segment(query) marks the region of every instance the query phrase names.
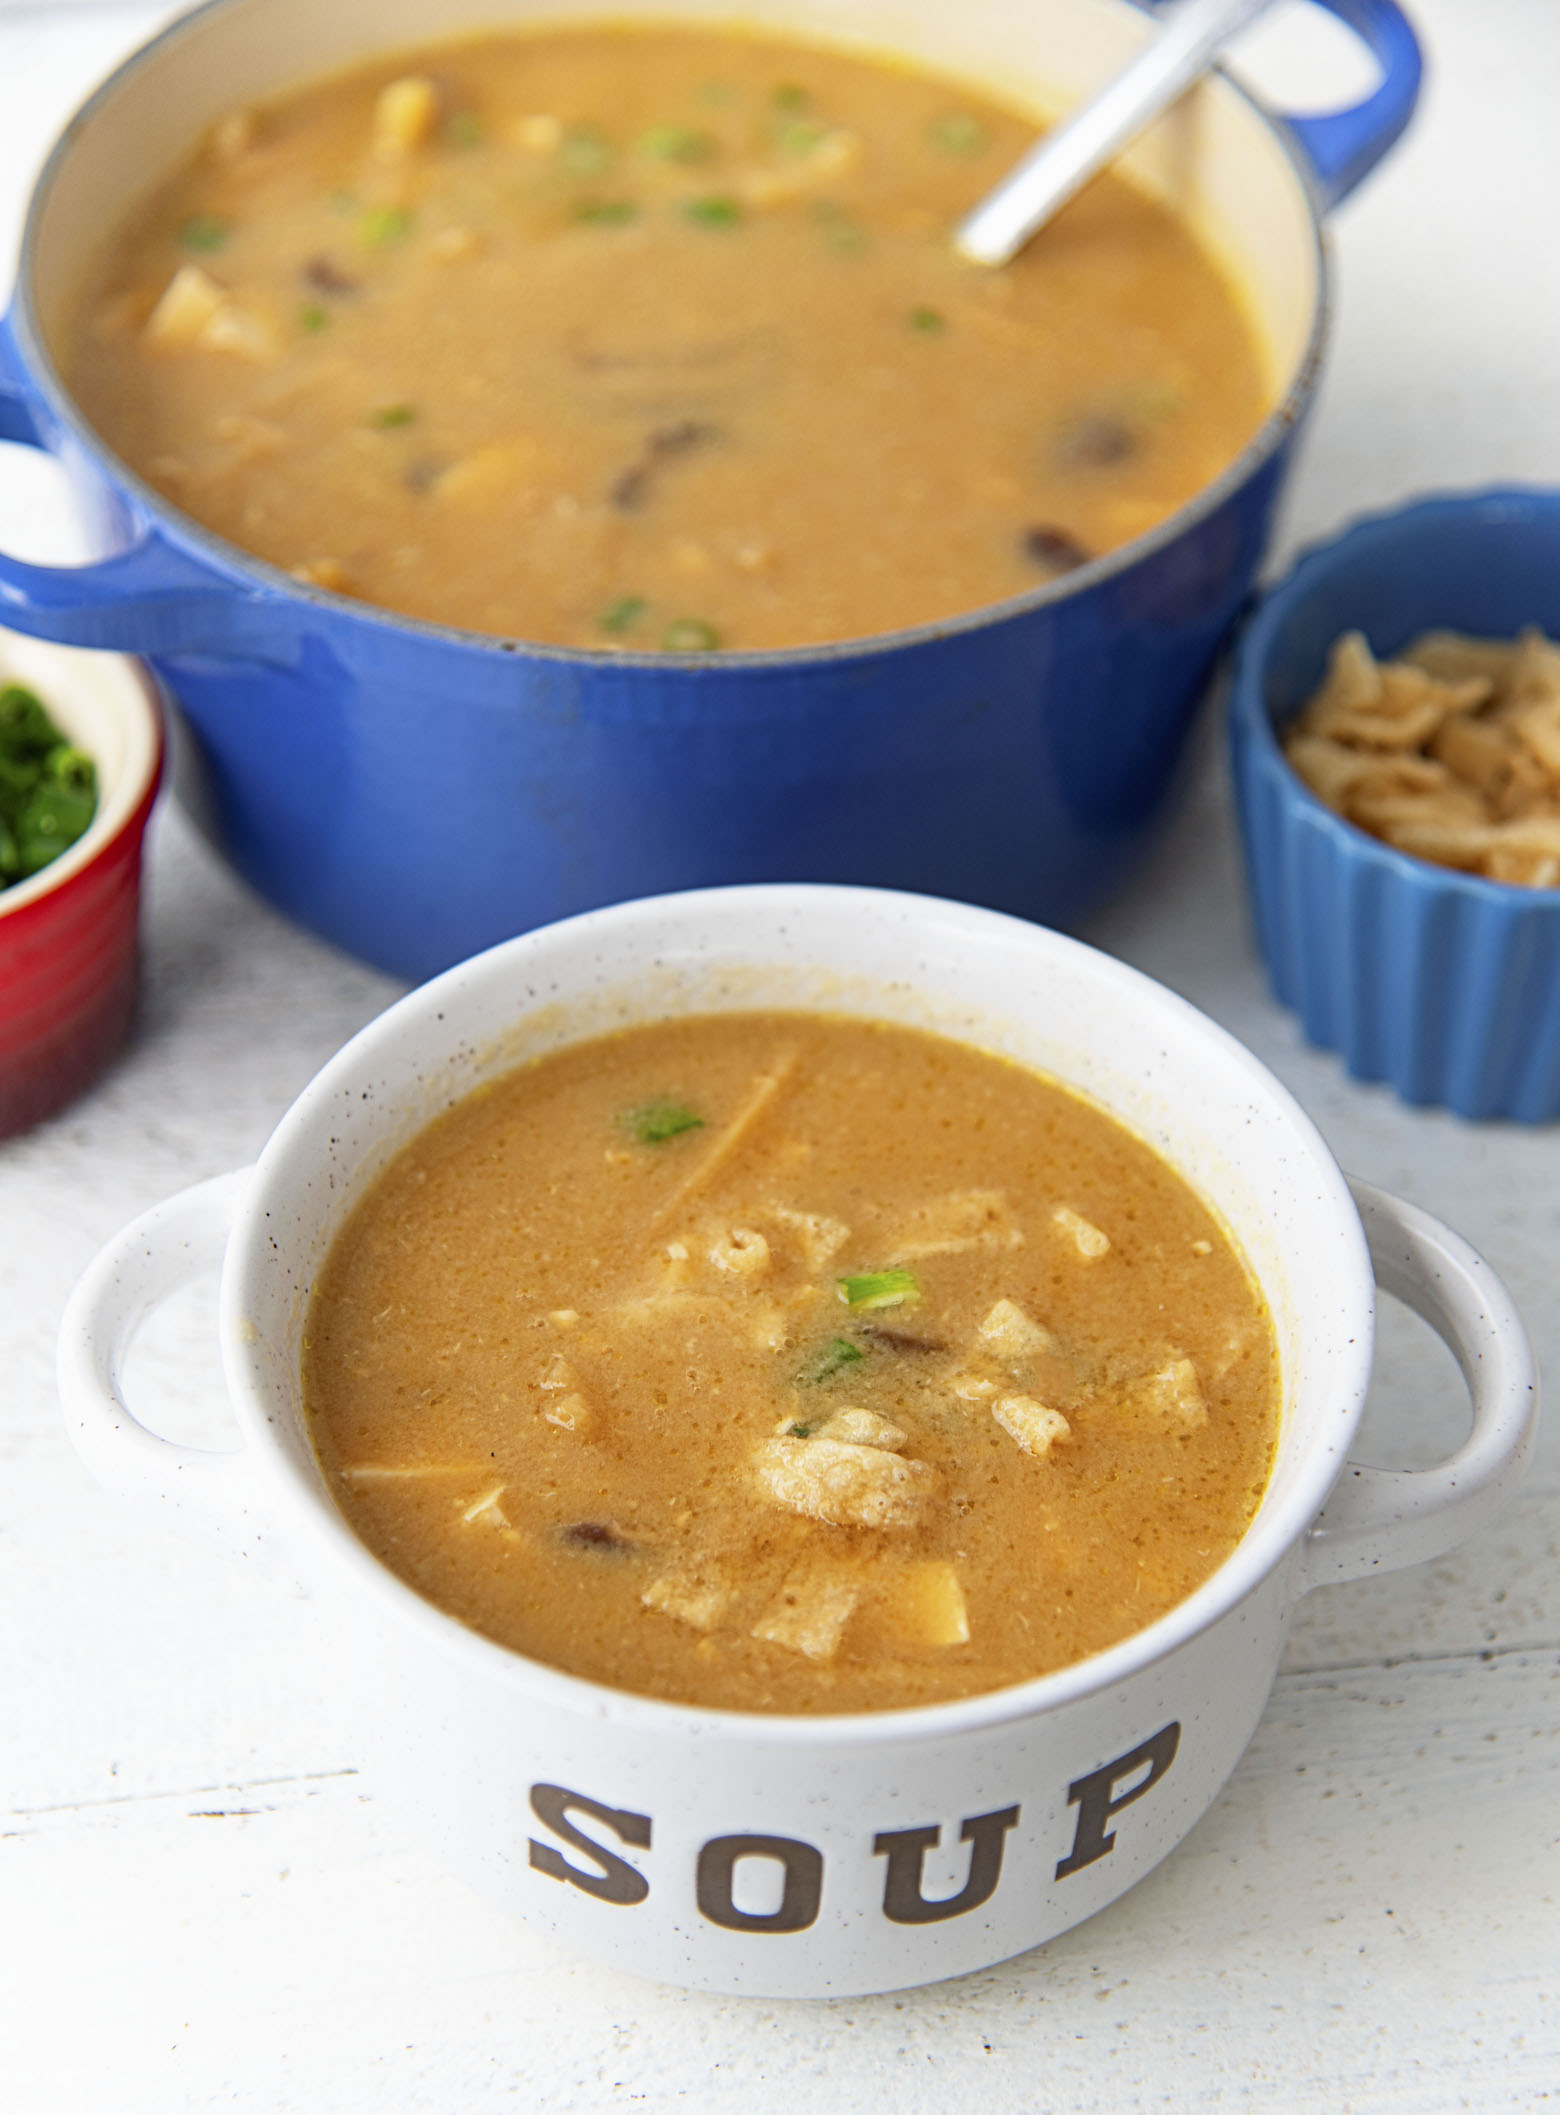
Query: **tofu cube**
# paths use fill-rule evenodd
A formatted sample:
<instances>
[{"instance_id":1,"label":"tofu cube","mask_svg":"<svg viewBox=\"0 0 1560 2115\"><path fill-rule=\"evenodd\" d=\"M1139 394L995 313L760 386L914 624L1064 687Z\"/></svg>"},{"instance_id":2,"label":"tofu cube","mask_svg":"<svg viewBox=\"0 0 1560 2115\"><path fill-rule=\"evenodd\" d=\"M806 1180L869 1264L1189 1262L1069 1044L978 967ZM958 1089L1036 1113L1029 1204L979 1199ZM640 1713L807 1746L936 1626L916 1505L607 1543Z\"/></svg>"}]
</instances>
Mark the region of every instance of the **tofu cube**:
<instances>
[{"instance_id":1,"label":"tofu cube","mask_svg":"<svg viewBox=\"0 0 1560 2115\"><path fill-rule=\"evenodd\" d=\"M428 142L438 117L439 97L435 83L423 76L408 76L389 83L375 100L372 128L374 157L385 162L401 161Z\"/></svg>"},{"instance_id":2,"label":"tofu cube","mask_svg":"<svg viewBox=\"0 0 1560 2115\"><path fill-rule=\"evenodd\" d=\"M979 1325L977 1336L983 1346L1009 1362L1019 1362L1053 1349L1055 1340L1047 1330L1014 1301L1004 1298L994 1305Z\"/></svg>"},{"instance_id":3,"label":"tofu cube","mask_svg":"<svg viewBox=\"0 0 1560 2115\"><path fill-rule=\"evenodd\" d=\"M1128 1403L1133 1413L1174 1432L1185 1433L1207 1426L1209 1412L1196 1367L1190 1358L1180 1356L1171 1359L1135 1384L1129 1392Z\"/></svg>"},{"instance_id":4,"label":"tofu cube","mask_svg":"<svg viewBox=\"0 0 1560 2115\"><path fill-rule=\"evenodd\" d=\"M1071 1241L1081 1258L1087 1261L1096 1261L1108 1252L1111 1244L1105 1233L1068 1205L1058 1205L1052 1213L1053 1224Z\"/></svg>"},{"instance_id":5,"label":"tofu cube","mask_svg":"<svg viewBox=\"0 0 1560 2115\"><path fill-rule=\"evenodd\" d=\"M1057 1442L1070 1437L1070 1425L1062 1414L1028 1395L1009 1395L1000 1398L993 1407L993 1416L1025 1453L1043 1458Z\"/></svg>"},{"instance_id":6,"label":"tofu cube","mask_svg":"<svg viewBox=\"0 0 1560 2115\"><path fill-rule=\"evenodd\" d=\"M775 1436L762 1444L754 1457L758 1485L771 1500L794 1513L832 1525L883 1528L909 1527L920 1519L936 1484L931 1468L883 1449L830 1439Z\"/></svg>"},{"instance_id":7,"label":"tofu cube","mask_svg":"<svg viewBox=\"0 0 1560 2115\"><path fill-rule=\"evenodd\" d=\"M697 1567L667 1573L650 1582L641 1595L642 1604L707 1634L716 1627L732 1598L732 1586L717 1570Z\"/></svg>"},{"instance_id":8,"label":"tofu cube","mask_svg":"<svg viewBox=\"0 0 1560 2115\"><path fill-rule=\"evenodd\" d=\"M898 1452L908 1437L905 1431L873 1411L853 1406L840 1406L818 1431L815 1437Z\"/></svg>"},{"instance_id":9,"label":"tofu cube","mask_svg":"<svg viewBox=\"0 0 1560 2115\"><path fill-rule=\"evenodd\" d=\"M226 291L197 264L187 263L177 269L145 324L145 335L150 342L170 347L194 346L227 299Z\"/></svg>"},{"instance_id":10,"label":"tofu cube","mask_svg":"<svg viewBox=\"0 0 1560 2115\"><path fill-rule=\"evenodd\" d=\"M789 1575L777 1596L753 1627L752 1637L800 1653L815 1661L826 1661L834 1657L846 1626L859 1600L859 1584L837 1574L801 1568Z\"/></svg>"},{"instance_id":11,"label":"tofu cube","mask_svg":"<svg viewBox=\"0 0 1560 2115\"><path fill-rule=\"evenodd\" d=\"M970 1633L966 1604L956 1567L947 1560L926 1560L907 1566L903 1580L894 1597L894 1611L907 1635L920 1644L941 1648L969 1642Z\"/></svg>"}]
</instances>

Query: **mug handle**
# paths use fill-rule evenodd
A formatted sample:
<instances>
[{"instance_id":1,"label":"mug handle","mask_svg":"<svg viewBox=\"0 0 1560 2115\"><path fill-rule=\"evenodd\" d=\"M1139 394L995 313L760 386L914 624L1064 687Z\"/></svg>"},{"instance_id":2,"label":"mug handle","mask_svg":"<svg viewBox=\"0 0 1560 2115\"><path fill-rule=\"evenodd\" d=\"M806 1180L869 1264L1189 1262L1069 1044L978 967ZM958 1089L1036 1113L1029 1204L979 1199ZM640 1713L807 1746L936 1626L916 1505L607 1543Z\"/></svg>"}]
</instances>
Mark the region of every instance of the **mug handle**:
<instances>
[{"instance_id":1,"label":"mug handle","mask_svg":"<svg viewBox=\"0 0 1560 2115\"><path fill-rule=\"evenodd\" d=\"M148 1317L175 1292L223 1260L234 1219L255 1173L250 1167L202 1182L149 1211L118 1234L91 1264L70 1298L62 1321L57 1354L57 1381L71 1440L92 1474L115 1496L156 1506L169 1526L182 1536L245 1558L266 1557L261 1569L298 1577L277 1546L268 1490L253 1450L215 1451L175 1444L142 1426L125 1400L121 1374L128 1349Z\"/></svg>"},{"instance_id":2,"label":"mug handle","mask_svg":"<svg viewBox=\"0 0 1560 2115\"><path fill-rule=\"evenodd\" d=\"M1436 1469L1389 1472L1350 1462L1300 1550L1300 1591L1397 1569L1443 1555L1488 1522L1520 1481L1534 1442L1538 1405L1536 1368L1527 1336L1510 1295L1491 1267L1463 1240L1431 1215L1362 1181L1350 1178L1379 1285L1427 1321L1456 1357L1472 1398L1473 1428L1463 1445Z\"/></svg>"},{"instance_id":3,"label":"mug handle","mask_svg":"<svg viewBox=\"0 0 1560 2115\"><path fill-rule=\"evenodd\" d=\"M136 541L105 559L77 566L37 566L0 553L0 622L14 630L65 645L152 655L238 652L249 658L276 658L279 605L266 598L214 583L210 572L143 523ZM15 313L0 320L0 439L50 452L48 429L15 347Z\"/></svg>"},{"instance_id":4,"label":"mug handle","mask_svg":"<svg viewBox=\"0 0 1560 2115\"><path fill-rule=\"evenodd\" d=\"M1318 0L1320 4L1354 30L1382 67L1383 79L1369 97L1346 110L1315 116L1279 115L1279 119L1299 145L1312 171L1321 209L1326 213L1346 198L1377 165L1406 129L1418 100L1423 78L1423 57L1415 32L1395 0Z\"/></svg>"}]
</instances>

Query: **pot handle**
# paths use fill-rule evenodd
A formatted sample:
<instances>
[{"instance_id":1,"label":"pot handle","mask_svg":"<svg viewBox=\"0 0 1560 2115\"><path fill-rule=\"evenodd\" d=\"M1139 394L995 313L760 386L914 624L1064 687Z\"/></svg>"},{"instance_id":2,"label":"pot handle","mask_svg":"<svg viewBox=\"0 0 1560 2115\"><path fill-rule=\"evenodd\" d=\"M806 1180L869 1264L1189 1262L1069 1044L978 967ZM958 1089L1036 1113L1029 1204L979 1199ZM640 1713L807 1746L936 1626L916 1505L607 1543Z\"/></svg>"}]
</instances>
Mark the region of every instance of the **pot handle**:
<instances>
[{"instance_id":1,"label":"pot handle","mask_svg":"<svg viewBox=\"0 0 1560 2115\"><path fill-rule=\"evenodd\" d=\"M1383 78L1370 97L1349 109L1318 116L1282 116L1281 121L1297 141L1313 171L1322 211L1329 211L1349 195L1382 159L1405 130L1416 105L1423 77L1423 54L1410 22L1393 0L1319 0L1321 4L1356 33L1381 65Z\"/></svg>"},{"instance_id":2,"label":"pot handle","mask_svg":"<svg viewBox=\"0 0 1560 2115\"><path fill-rule=\"evenodd\" d=\"M208 570L143 523L136 541L105 559L77 566L37 566L0 553L0 622L14 630L66 645L156 655L235 652L246 658L275 658L281 627L273 600L218 583ZM13 319L0 319L0 439L49 452L49 433L15 347Z\"/></svg>"},{"instance_id":3,"label":"pot handle","mask_svg":"<svg viewBox=\"0 0 1560 2115\"><path fill-rule=\"evenodd\" d=\"M235 1215L252 1180L253 1169L244 1169L200 1183L154 1208L124 1229L95 1259L73 1292L62 1321L57 1354L58 1387L72 1443L93 1475L116 1496L155 1505L179 1535L249 1559L265 1552L264 1568L298 1576L285 1559L279 1568L269 1500L253 1449L217 1452L174 1444L142 1426L125 1400L121 1375L126 1353L148 1316L177 1290L222 1260Z\"/></svg>"},{"instance_id":4,"label":"pot handle","mask_svg":"<svg viewBox=\"0 0 1560 2115\"><path fill-rule=\"evenodd\" d=\"M1400 1568L1443 1555L1485 1524L1520 1481L1534 1442L1538 1405L1536 1368L1527 1336L1510 1295L1489 1265L1462 1239L1433 1217L1396 1197L1350 1177L1350 1186L1361 1214L1378 1284L1413 1309L1436 1331L1457 1359L1472 1398L1473 1427L1463 1446L1437 1468L1420 1471L1385 1471L1350 1462L1301 1548L1300 1591Z\"/></svg>"}]
</instances>

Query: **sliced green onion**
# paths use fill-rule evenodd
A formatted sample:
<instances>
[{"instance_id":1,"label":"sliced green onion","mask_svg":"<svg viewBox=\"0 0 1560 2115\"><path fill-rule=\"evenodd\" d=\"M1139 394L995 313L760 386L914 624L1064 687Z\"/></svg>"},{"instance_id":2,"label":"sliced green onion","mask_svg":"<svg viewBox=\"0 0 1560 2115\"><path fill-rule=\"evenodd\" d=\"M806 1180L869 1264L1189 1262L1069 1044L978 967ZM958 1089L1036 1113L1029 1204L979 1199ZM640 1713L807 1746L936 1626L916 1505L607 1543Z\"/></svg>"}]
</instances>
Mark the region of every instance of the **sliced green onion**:
<instances>
[{"instance_id":1,"label":"sliced green onion","mask_svg":"<svg viewBox=\"0 0 1560 2115\"><path fill-rule=\"evenodd\" d=\"M846 1368L862 1361L867 1356L863 1348L847 1339L835 1338L803 1366L796 1376L801 1385L819 1385L831 1379Z\"/></svg>"},{"instance_id":2,"label":"sliced green onion","mask_svg":"<svg viewBox=\"0 0 1560 2115\"><path fill-rule=\"evenodd\" d=\"M709 159L719 146L715 136L707 131L677 123L662 123L649 128L638 141L639 152L652 159L687 164L697 163Z\"/></svg>"},{"instance_id":3,"label":"sliced green onion","mask_svg":"<svg viewBox=\"0 0 1560 2115\"><path fill-rule=\"evenodd\" d=\"M946 330L946 318L940 311L929 306L917 306L910 311L907 319L910 328L919 334L935 335Z\"/></svg>"},{"instance_id":4,"label":"sliced green onion","mask_svg":"<svg viewBox=\"0 0 1560 2115\"><path fill-rule=\"evenodd\" d=\"M76 794L96 798L96 769L93 759L84 751L65 742L52 751L47 758L48 774Z\"/></svg>"},{"instance_id":5,"label":"sliced green onion","mask_svg":"<svg viewBox=\"0 0 1560 2115\"><path fill-rule=\"evenodd\" d=\"M318 334L327 328L331 320L329 311L319 303L310 302L302 305L298 312L298 322L301 329L310 334Z\"/></svg>"},{"instance_id":6,"label":"sliced green onion","mask_svg":"<svg viewBox=\"0 0 1560 2115\"><path fill-rule=\"evenodd\" d=\"M981 119L969 113L953 112L939 117L929 126L929 138L934 145L951 154L967 157L981 152L989 142L989 128Z\"/></svg>"},{"instance_id":7,"label":"sliced green onion","mask_svg":"<svg viewBox=\"0 0 1560 2115\"><path fill-rule=\"evenodd\" d=\"M415 407L407 403L396 403L377 408L371 413L369 423L377 429L386 430L403 427L413 423L417 415Z\"/></svg>"},{"instance_id":8,"label":"sliced green onion","mask_svg":"<svg viewBox=\"0 0 1560 2115\"><path fill-rule=\"evenodd\" d=\"M472 110L459 110L451 114L446 123L446 134L450 141L457 146L470 147L481 144L486 135L486 129L480 117Z\"/></svg>"},{"instance_id":9,"label":"sliced green onion","mask_svg":"<svg viewBox=\"0 0 1560 2115\"><path fill-rule=\"evenodd\" d=\"M635 201L624 199L582 198L575 202L573 210L575 219L590 225L613 226L626 225L638 219L640 208Z\"/></svg>"},{"instance_id":10,"label":"sliced green onion","mask_svg":"<svg viewBox=\"0 0 1560 2115\"><path fill-rule=\"evenodd\" d=\"M727 229L737 226L743 218L740 201L728 195L718 194L684 201L681 208L682 216L693 225L715 229Z\"/></svg>"},{"instance_id":11,"label":"sliced green onion","mask_svg":"<svg viewBox=\"0 0 1560 2115\"><path fill-rule=\"evenodd\" d=\"M639 1143L649 1146L660 1145L687 1132L704 1127L706 1120L686 1105L667 1098L659 1098L626 1112L620 1120Z\"/></svg>"},{"instance_id":12,"label":"sliced green onion","mask_svg":"<svg viewBox=\"0 0 1560 2115\"><path fill-rule=\"evenodd\" d=\"M719 633L712 625L699 618L679 618L668 625L662 637L662 649L670 653L690 654L716 651L721 643Z\"/></svg>"},{"instance_id":13,"label":"sliced green onion","mask_svg":"<svg viewBox=\"0 0 1560 2115\"><path fill-rule=\"evenodd\" d=\"M612 603L600 616L599 625L602 630L615 635L621 635L632 629L646 613L648 605L644 597L627 593Z\"/></svg>"},{"instance_id":14,"label":"sliced green onion","mask_svg":"<svg viewBox=\"0 0 1560 2115\"><path fill-rule=\"evenodd\" d=\"M904 1267L845 1277L836 1280L839 1297L855 1312L867 1312L917 1303L921 1297L919 1284L912 1272Z\"/></svg>"},{"instance_id":15,"label":"sliced green onion","mask_svg":"<svg viewBox=\"0 0 1560 2115\"><path fill-rule=\"evenodd\" d=\"M359 218L357 232L360 240L367 246L384 247L403 240L410 234L415 222L415 216L409 208L398 206L383 206L366 208Z\"/></svg>"},{"instance_id":16,"label":"sliced green onion","mask_svg":"<svg viewBox=\"0 0 1560 2115\"><path fill-rule=\"evenodd\" d=\"M207 213L194 215L184 221L179 228L179 242L185 248L203 253L210 253L219 250L226 244L232 231L232 221L225 216Z\"/></svg>"},{"instance_id":17,"label":"sliced green onion","mask_svg":"<svg viewBox=\"0 0 1560 2115\"><path fill-rule=\"evenodd\" d=\"M775 146L783 153L798 158L803 158L812 153L826 136L826 127L810 119L784 121L775 128Z\"/></svg>"},{"instance_id":18,"label":"sliced green onion","mask_svg":"<svg viewBox=\"0 0 1560 2115\"><path fill-rule=\"evenodd\" d=\"M558 147L558 160L567 173L577 176L600 175L612 160L612 150L606 135L597 127L588 123L568 127Z\"/></svg>"},{"instance_id":19,"label":"sliced green onion","mask_svg":"<svg viewBox=\"0 0 1560 2115\"><path fill-rule=\"evenodd\" d=\"M773 90L771 99L776 108L790 112L796 112L808 109L812 97L806 88L796 83L781 83Z\"/></svg>"},{"instance_id":20,"label":"sliced green onion","mask_svg":"<svg viewBox=\"0 0 1560 2115\"><path fill-rule=\"evenodd\" d=\"M802 1438L809 1438L817 1428L816 1423L799 1421L791 1424L786 1428L786 1436L792 1436Z\"/></svg>"}]
</instances>

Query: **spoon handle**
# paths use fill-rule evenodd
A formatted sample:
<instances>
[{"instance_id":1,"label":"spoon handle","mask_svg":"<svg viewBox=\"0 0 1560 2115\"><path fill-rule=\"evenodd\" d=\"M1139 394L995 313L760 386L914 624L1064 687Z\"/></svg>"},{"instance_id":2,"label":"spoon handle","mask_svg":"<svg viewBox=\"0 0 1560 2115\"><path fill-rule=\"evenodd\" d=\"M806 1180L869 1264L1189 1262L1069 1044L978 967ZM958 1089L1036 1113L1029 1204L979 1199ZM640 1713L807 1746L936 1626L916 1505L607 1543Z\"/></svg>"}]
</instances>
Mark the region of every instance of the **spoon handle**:
<instances>
[{"instance_id":1,"label":"spoon handle","mask_svg":"<svg viewBox=\"0 0 1560 2115\"><path fill-rule=\"evenodd\" d=\"M1267 8L1272 0L1176 0L1161 11L1158 34L1103 91L1047 134L955 232L955 249L969 261L995 266L1008 263L1045 222L1209 68L1222 46Z\"/></svg>"}]
</instances>

